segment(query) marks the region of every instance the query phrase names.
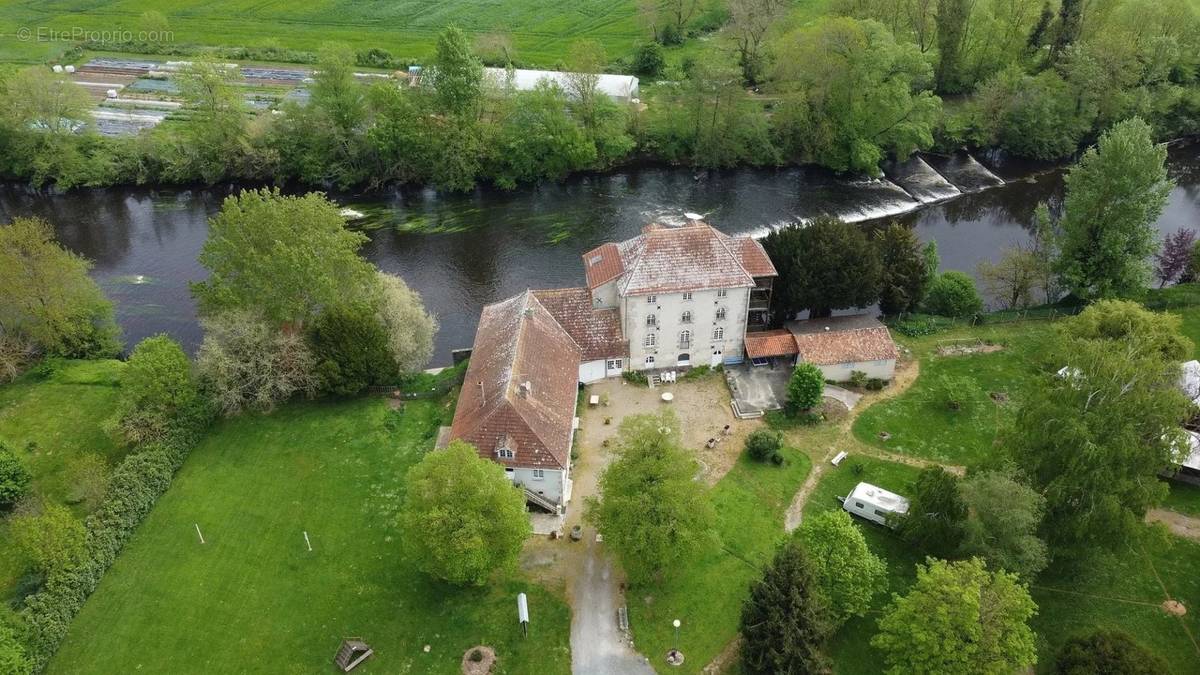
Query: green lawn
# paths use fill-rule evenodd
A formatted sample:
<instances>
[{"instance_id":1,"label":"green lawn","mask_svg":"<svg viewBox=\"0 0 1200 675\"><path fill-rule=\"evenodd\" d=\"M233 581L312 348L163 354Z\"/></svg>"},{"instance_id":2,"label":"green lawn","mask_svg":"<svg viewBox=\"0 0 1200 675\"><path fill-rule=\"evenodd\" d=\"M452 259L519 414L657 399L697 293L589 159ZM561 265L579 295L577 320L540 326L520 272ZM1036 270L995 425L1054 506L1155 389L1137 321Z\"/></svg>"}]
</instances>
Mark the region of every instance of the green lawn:
<instances>
[{"instance_id":1,"label":"green lawn","mask_svg":"<svg viewBox=\"0 0 1200 675\"><path fill-rule=\"evenodd\" d=\"M612 59L627 54L643 37L633 0L577 0L567 3L551 0L512 0L505 2L478 0L396 0L387 3L332 0L302 3L213 0L207 2L163 0L122 0L100 3L83 0L59 0L51 2L9 2L0 7L0 60L41 61L63 50L64 43L36 40L39 26L69 33L76 28L96 31L141 30L140 15L153 9L167 16L175 44L261 47L271 45L313 51L326 41L341 41L358 49L383 48L398 57L423 59L431 54L437 33L453 23L474 34L504 32L511 36L519 62L551 67L564 57L571 42L583 37L600 40ZM23 40L21 29L28 29L33 39Z\"/></svg>"},{"instance_id":2,"label":"green lawn","mask_svg":"<svg viewBox=\"0 0 1200 675\"><path fill-rule=\"evenodd\" d=\"M1170 489L1169 495L1160 507L1188 515L1200 517L1200 486L1172 480L1168 482Z\"/></svg>"},{"instance_id":3,"label":"green lawn","mask_svg":"<svg viewBox=\"0 0 1200 675\"><path fill-rule=\"evenodd\" d=\"M0 386L0 438L24 461L34 477L33 490L56 502L66 503L72 490L69 474L70 461L82 453L93 452L104 456L112 467L123 457L125 450L117 445L100 427L111 414L118 394L117 382L124 365L121 361L78 361L66 363L61 370L45 381L28 374L15 382ZM6 524L0 521L0 596L10 600L26 567L25 560L9 544ZM83 505L74 505L78 516L85 515Z\"/></svg>"},{"instance_id":4,"label":"green lawn","mask_svg":"<svg viewBox=\"0 0 1200 675\"><path fill-rule=\"evenodd\" d=\"M173 483L76 619L70 634L49 668L52 673L219 673L326 673L341 638L361 635L377 652L364 673L457 673L464 650L481 643L495 647L500 658L497 673L566 673L569 669L569 611L562 599L514 574L480 589L456 589L431 581L403 558L396 520L404 474L431 445L437 427L451 412L442 402L409 402L403 413L392 413L384 399L362 399L350 402L288 405L269 416L248 415L219 423L195 449ZM530 637L522 639L516 619L515 596L527 592L532 618ZM197 524L207 543L198 542ZM307 531L313 550L304 545Z\"/></svg>"},{"instance_id":5,"label":"green lawn","mask_svg":"<svg viewBox=\"0 0 1200 675\"><path fill-rule=\"evenodd\" d=\"M671 573L666 582L631 588L628 594L631 627L638 650L663 672L680 673L698 673L737 635L742 603L750 585L773 555L776 546L783 536L783 515L793 496L812 468L808 458L796 450L784 449L788 462L782 467L752 461L743 456L712 490L711 497L718 519L717 527L721 545L699 553L697 557ZM678 645L687 657L684 666L667 671L661 656L675 644L671 622L678 617L682 623Z\"/></svg>"},{"instance_id":6,"label":"green lawn","mask_svg":"<svg viewBox=\"0 0 1200 675\"><path fill-rule=\"evenodd\" d=\"M915 341L911 348L921 359L920 375L907 392L866 409L854 423L854 435L864 443L892 452L956 465L975 465L991 457L997 432L1018 404L1023 393L1034 378L1041 376L1034 358L1040 336L1048 325L1036 321L1000 327L986 327L967 333L952 333ZM965 376L975 381L980 389L980 395L962 410L952 411L935 396L938 382L942 376ZM1003 345L1003 350L987 353L939 356L935 352L943 341L968 336ZM1007 400L999 405L990 398L991 393L1003 393ZM885 442L879 435L885 432L891 436Z\"/></svg>"}]
</instances>

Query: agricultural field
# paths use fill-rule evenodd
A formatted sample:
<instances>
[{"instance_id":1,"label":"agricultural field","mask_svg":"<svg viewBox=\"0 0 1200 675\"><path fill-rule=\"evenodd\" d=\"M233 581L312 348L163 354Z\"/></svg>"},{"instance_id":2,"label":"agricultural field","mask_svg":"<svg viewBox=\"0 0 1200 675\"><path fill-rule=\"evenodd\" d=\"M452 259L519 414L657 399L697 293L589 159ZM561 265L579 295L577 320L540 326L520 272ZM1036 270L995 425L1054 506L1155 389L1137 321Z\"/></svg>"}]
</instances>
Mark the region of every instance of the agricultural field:
<instances>
[{"instance_id":1,"label":"agricultural field","mask_svg":"<svg viewBox=\"0 0 1200 675\"><path fill-rule=\"evenodd\" d=\"M10 447L25 464L34 478L31 491L42 495L52 502L70 504L78 517L86 516L89 505L77 498L72 477L75 460L85 454L94 453L104 458L110 468L119 462L126 452L101 428L117 401L119 377L124 365L121 361L70 361L44 379L35 373L28 373L15 382L0 386L0 440ZM17 592L27 563L9 542L5 521L0 521L0 595L10 601Z\"/></svg>"},{"instance_id":2,"label":"agricultural field","mask_svg":"<svg viewBox=\"0 0 1200 675\"><path fill-rule=\"evenodd\" d=\"M377 653L360 671L458 673L465 650L482 643L497 649L500 673L566 673L569 669L569 611L563 600L514 573L482 588L454 588L430 580L403 557L396 523L404 473L432 446L436 429L451 412L444 401L415 401L394 412L383 398L289 405L268 416L248 415L219 423L207 434L74 622L70 634L48 669L53 673L204 672L326 672L341 638L360 635ZM527 592L532 618L529 638L522 638L515 611L518 592Z\"/></svg>"},{"instance_id":3,"label":"agricultural field","mask_svg":"<svg viewBox=\"0 0 1200 675\"><path fill-rule=\"evenodd\" d=\"M568 3L551 0L512 0L500 3L480 0L398 0L384 3L335 0L307 3L254 3L243 0L168 2L161 0L121 0L107 4L77 0L7 3L0 8L0 61L42 62L67 48L63 42L37 40L38 27L69 32L77 28L92 31L141 30L140 17L146 11L158 11L167 16L173 44L259 48L271 46L310 51L329 41L343 42L362 50L381 47L399 58L423 60L431 53L438 32L452 23L475 35L502 33L509 35L521 65L552 66L563 58L571 41L586 37L602 42L612 58L626 55L643 38L633 0L578 0Z\"/></svg>"}]
</instances>

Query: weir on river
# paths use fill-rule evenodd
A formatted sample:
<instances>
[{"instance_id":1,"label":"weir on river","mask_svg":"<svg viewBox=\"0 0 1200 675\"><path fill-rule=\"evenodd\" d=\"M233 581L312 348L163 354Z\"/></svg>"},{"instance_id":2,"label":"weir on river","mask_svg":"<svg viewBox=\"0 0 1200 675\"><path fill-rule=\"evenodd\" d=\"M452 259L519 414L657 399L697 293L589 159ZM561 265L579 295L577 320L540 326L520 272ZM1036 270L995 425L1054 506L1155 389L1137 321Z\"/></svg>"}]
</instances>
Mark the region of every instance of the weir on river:
<instances>
[{"instance_id":1,"label":"weir on river","mask_svg":"<svg viewBox=\"0 0 1200 675\"><path fill-rule=\"evenodd\" d=\"M995 155L948 155L925 154L884 168L884 177L848 179L819 168L747 169L697 174L688 169L646 168L575 177L567 181L507 192L483 189L464 195L444 195L428 189L399 189L379 195L330 195L342 205L367 215L352 225L369 235L361 254L385 271L402 275L440 320L433 365L448 363L451 349L471 344L481 306L529 288L570 287L584 284L581 254L601 243L633 237L648 222L678 223L691 210L728 234L761 233L827 213L871 227L894 219L913 227L922 241L937 240L943 268L974 272L979 261L997 259L1007 247L1026 242L1037 203L1062 199L1062 170ZM208 189L111 188L55 194L11 185L0 187L0 220L33 214L51 221L64 245L95 261L93 274L117 304L117 316L130 346L148 335L166 331L193 350L202 337L187 283L205 277L196 258L207 235L207 220L237 186ZM1168 169L1177 184L1156 227L1165 234L1182 227L1200 228L1200 144L1172 146Z\"/></svg>"}]
</instances>

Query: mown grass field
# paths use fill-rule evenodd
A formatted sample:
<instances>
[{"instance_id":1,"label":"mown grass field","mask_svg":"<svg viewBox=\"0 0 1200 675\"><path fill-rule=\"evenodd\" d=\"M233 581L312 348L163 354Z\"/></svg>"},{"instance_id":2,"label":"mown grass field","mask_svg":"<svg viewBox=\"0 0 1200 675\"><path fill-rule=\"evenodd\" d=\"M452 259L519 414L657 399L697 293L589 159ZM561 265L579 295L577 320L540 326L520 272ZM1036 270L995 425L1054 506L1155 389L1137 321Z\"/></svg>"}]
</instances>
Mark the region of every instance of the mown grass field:
<instances>
[{"instance_id":1,"label":"mown grass field","mask_svg":"<svg viewBox=\"0 0 1200 675\"><path fill-rule=\"evenodd\" d=\"M404 473L431 447L436 428L450 412L443 402L410 402L402 413L391 412L384 399L362 399L349 402L289 405L269 416L248 415L218 424L195 449L173 483L81 612L49 670L54 673L327 673L341 638L361 635L377 653L360 671L370 673L458 673L463 652L479 643L494 647L500 657L496 673L568 673L570 611L562 600L516 574L481 588L459 589L431 581L403 557L396 521ZM527 592L532 617L530 637L523 639L516 618L516 594ZM207 543L200 545L195 527L200 527ZM307 531L313 550L304 545Z\"/></svg>"},{"instance_id":2,"label":"mown grass field","mask_svg":"<svg viewBox=\"0 0 1200 675\"><path fill-rule=\"evenodd\" d=\"M61 370L44 381L29 373L15 382L0 386L0 440L9 446L25 464L34 478L32 490L57 503L67 503L72 491L69 468L72 459L84 453L97 453L106 459L110 467L116 464L126 453L102 429L102 424L112 413L118 394L118 380L124 365L121 361L80 361L66 363ZM8 538L6 521L0 520L0 596L10 600L26 567L26 561L14 548ZM79 517L86 516L85 505L77 504L73 507Z\"/></svg>"},{"instance_id":3,"label":"mown grass field","mask_svg":"<svg viewBox=\"0 0 1200 675\"><path fill-rule=\"evenodd\" d=\"M759 577L761 568L769 562L783 536L784 511L812 468L808 456L786 447L783 452L788 461L783 467L751 460L743 455L731 470L712 488L711 497L717 516L717 527L720 543L708 548L670 574L668 580L647 588L633 587L628 592L630 619L637 649L662 671L661 656L674 646L673 619L681 619L679 646L686 656L685 664L669 672L698 673L737 635L742 604L752 582Z\"/></svg>"},{"instance_id":4,"label":"mown grass field","mask_svg":"<svg viewBox=\"0 0 1200 675\"><path fill-rule=\"evenodd\" d=\"M397 57L421 59L431 54L438 31L452 23L475 35L499 32L510 34L519 62L550 67L564 57L571 42L584 37L599 40L613 57L624 56L642 37L633 0L504 0L394 0L390 2L353 2L349 0L326 0L302 3L217 0L205 1L129 0L101 3L80 0L23 1L0 4L0 60L40 62L65 49L63 43L36 40L38 27L69 32L75 28L98 31L141 30L140 17L145 11L156 10L167 16L175 44L192 45L261 47L271 45L311 51L328 41L344 42L359 49L384 48ZM30 30L31 40L21 40L22 28Z\"/></svg>"},{"instance_id":5,"label":"mown grass field","mask_svg":"<svg viewBox=\"0 0 1200 675\"><path fill-rule=\"evenodd\" d=\"M855 436L864 443L894 453L956 465L976 465L991 457L994 440L1020 402L1023 393L1035 378L1047 376L1039 367L1036 357L1040 338L1051 324L1043 322L1024 322L941 334L916 340L902 340L920 360L920 376L907 392L866 409L857 419L853 428ZM970 378L979 385L979 395L961 410L952 411L937 396L938 381L945 376ZM955 344L978 345L977 340L1002 346L998 351L965 355L937 355L939 347ZM1006 400L1000 403L992 400L991 393L1001 393ZM887 441L881 439L880 433L891 434Z\"/></svg>"}]
</instances>

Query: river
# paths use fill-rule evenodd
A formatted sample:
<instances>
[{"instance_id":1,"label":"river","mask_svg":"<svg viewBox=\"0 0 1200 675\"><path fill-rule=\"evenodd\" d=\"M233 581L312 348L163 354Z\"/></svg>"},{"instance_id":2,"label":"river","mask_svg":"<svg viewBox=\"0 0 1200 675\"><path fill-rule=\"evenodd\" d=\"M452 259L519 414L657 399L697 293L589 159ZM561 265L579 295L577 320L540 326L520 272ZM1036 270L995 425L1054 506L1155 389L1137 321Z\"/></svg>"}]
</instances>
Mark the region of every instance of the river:
<instances>
[{"instance_id":1,"label":"river","mask_svg":"<svg viewBox=\"0 0 1200 675\"><path fill-rule=\"evenodd\" d=\"M686 169L648 168L572 178L565 183L505 192L482 189L467 195L443 195L430 190L405 189L374 196L332 195L338 202L368 214L355 224L370 236L362 254L385 271L398 274L420 293L440 322L433 365L448 363L452 349L471 345L480 307L528 288L583 285L581 253L600 243L632 237L648 222L682 223L684 212L698 212L724 232L763 234L773 227L828 212L871 227L895 219L913 227L923 240L937 240L943 268L972 272L981 260L995 260L1006 247L1026 241L1036 205L1043 200L1055 205L1062 197L1062 170L992 157L959 156L888 168L889 180L843 180L819 169L738 170L698 175ZM207 219L233 189L99 189L50 194L12 185L0 187L0 219L33 214L51 221L65 246L94 261L94 276L117 305L117 317L130 347L143 337L165 331L193 350L202 337L187 284L205 276L196 259L207 233ZM1200 228L1200 142L1171 147L1169 169L1177 184L1156 227L1164 233L1183 227Z\"/></svg>"}]
</instances>

